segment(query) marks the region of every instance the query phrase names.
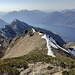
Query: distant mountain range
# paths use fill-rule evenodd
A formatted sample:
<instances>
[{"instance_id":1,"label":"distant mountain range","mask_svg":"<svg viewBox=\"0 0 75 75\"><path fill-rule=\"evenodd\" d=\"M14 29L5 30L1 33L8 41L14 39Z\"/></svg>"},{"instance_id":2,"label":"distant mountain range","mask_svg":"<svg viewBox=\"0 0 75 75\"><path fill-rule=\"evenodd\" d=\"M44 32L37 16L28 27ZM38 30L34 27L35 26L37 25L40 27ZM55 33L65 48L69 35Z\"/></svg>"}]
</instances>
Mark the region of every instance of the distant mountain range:
<instances>
[{"instance_id":1,"label":"distant mountain range","mask_svg":"<svg viewBox=\"0 0 75 75\"><path fill-rule=\"evenodd\" d=\"M75 27L75 12L73 11L60 12L56 11L57 12L53 12L48 15L44 20L44 23L50 25L50 24L55 25L64 25L68 26Z\"/></svg>"},{"instance_id":2,"label":"distant mountain range","mask_svg":"<svg viewBox=\"0 0 75 75\"><path fill-rule=\"evenodd\" d=\"M4 20L0 19L0 28L1 28L8 24L8 22L7 24Z\"/></svg>"},{"instance_id":3,"label":"distant mountain range","mask_svg":"<svg viewBox=\"0 0 75 75\"><path fill-rule=\"evenodd\" d=\"M40 11L41 10L31 10L33 11L26 10L16 11L10 12L5 15L0 18L8 23L10 23L13 22L11 21L15 19L19 19L19 20L27 23L31 25L39 24L52 25L63 25L73 27L75 27L75 9L71 9L73 10L64 10L60 12L56 11L48 13ZM0 25L3 25L6 23L2 24L0 21L1 24Z\"/></svg>"},{"instance_id":4,"label":"distant mountain range","mask_svg":"<svg viewBox=\"0 0 75 75\"><path fill-rule=\"evenodd\" d=\"M31 10L33 11L26 10L22 10L20 11L16 11L10 12L5 15L0 19L2 19L9 23L11 23L13 19L14 21L15 18L25 22L29 24L33 24L40 23L42 20L47 14L47 13L37 10Z\"/></svg>"}]
</instances>

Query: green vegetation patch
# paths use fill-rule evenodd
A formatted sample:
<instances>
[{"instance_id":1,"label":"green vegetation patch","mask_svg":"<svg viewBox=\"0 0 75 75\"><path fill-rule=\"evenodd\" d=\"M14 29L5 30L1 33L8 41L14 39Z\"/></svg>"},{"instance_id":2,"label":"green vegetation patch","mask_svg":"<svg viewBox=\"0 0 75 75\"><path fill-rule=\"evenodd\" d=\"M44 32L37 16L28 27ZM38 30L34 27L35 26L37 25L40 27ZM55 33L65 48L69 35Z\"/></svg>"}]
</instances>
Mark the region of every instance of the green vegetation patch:
<instances>
[{"instance_id":1,"label":"green vegetation patch","mask_svg":"<svg viewBox=\"0 0 75 75\"><path fill-rule=\"evenodd\" d=\"M23 56L10 59L6 59L0 60L0 75L4 75L4 73L7 75L19 75L20 71L19 72L19 68L24 68L24 69L28 68L28 64L30 63L43 62L49 63L55 66L59 66L63 68L67 69L72 72L69 73L73 72L74 74L75 72L71 70L74 70L75 66L75 60L72 59L67 57L68 58L62 58L64 57L60 58L52 57L47 55L47 50L48 49L44 48L40 50L37 48L36 49L28 54ZM67 74L67 72L63 72L63 74L64 75L64 73Z\"/></svg>"}]
</instances>

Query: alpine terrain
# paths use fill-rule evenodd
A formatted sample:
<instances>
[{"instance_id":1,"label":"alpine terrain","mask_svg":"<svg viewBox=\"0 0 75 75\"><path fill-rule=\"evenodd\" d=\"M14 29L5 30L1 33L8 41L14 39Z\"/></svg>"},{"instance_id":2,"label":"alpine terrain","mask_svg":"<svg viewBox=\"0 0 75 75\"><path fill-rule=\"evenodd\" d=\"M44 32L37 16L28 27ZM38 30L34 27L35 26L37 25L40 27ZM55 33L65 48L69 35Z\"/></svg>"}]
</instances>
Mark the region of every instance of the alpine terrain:
<instances>
[{"instance_id":1,"label":"alpine terrain","mask_svg":"<svg viewBox=\"0 0 75 75\"><path fill-rule=\"evenodd\" d=\"M62 37L60 35L47 30L31 26L26 23L21 21L17 19L14 19L10 24L5 26L5 27L0 29L0 75L75 75L75 44L74 42L70 42L68 43L62 39ZM57 12L56 15L60 14L59 18L60 17L63 17L61 13ZM54 14L56 13L52 13L52 15ZM36 12L35 10L34 12ZM58 18L57 20L59 20ZM61 20L60 21L61 23Z\"/></svg>"}]
</instances>

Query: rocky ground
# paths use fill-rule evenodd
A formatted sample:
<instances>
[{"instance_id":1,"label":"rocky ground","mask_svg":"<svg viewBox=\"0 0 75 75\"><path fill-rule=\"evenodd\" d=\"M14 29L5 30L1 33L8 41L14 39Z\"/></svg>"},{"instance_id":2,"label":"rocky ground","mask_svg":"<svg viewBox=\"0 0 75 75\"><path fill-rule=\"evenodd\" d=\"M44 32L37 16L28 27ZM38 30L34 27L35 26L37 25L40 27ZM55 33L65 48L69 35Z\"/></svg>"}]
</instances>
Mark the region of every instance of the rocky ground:
<instances>
[{"instance_id":1,"label":"rocky ground","mask_svg":"<svg viewBox=\"0 0 75 75\"><path fill-rule=\"evenodd\" d=\"M62 75L63 68L62 68L59 66L55 67L57 66L54 66L51 64L39 62L34 64L32 63L33 64L29 64L29 68L28 68L20 73L20 75Z\"/></svg>"}]
</instances>

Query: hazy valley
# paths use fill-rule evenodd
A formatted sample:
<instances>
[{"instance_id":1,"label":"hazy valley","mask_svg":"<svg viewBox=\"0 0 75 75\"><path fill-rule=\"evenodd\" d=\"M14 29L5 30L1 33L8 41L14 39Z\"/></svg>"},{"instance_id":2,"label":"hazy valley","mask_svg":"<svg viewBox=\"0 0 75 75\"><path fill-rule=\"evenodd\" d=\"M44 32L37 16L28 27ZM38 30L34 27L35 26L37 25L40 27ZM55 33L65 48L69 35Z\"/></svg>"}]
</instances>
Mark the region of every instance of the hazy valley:
<instances>
[{"instance_id":1,"label":"hazy valley","mask_svg":"<svg viewBox=\"0 0 75 75\"><path fill-rule=\"evenodd\" d=\"M68 10L56 11L52 12L48 13L50 12L45 12L38 10L27 10L15 11L9 12L3 15L3 13L0 18L8 23L11 23L14 19L18 19L25 22L29 24L44 24L51 25L49 24L54 25L64 25L72 27L75 27L75 13L74 9L72 10Z\"/></svg>"}]
</instances>

